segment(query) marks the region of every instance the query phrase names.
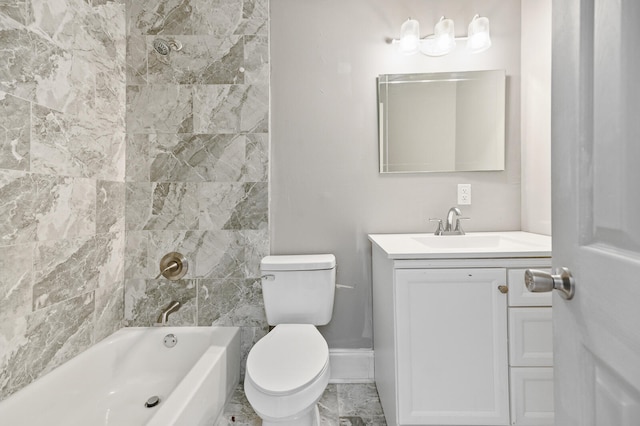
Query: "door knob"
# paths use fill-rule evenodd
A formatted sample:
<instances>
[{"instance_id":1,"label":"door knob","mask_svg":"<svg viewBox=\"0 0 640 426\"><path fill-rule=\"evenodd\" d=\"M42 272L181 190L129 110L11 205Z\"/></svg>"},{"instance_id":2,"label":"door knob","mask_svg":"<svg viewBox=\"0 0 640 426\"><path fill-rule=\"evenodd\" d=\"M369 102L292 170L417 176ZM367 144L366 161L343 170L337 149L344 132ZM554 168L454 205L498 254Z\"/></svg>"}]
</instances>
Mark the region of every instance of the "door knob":
<instances>
[{"instance_id":1,"label":"door knob","mask_svg":"<svg viewBox=\"0 0 640 426\"><path fill-rule=\"evenodd\" d=\"M525 284L529 292L549 292L553 290L558 290L563 298L567 300L572 299L575 293L575 285L574 280L569 269L564 267L560 269L560 274L553 275L543 271L531 269L527 269L525 272Z\"/></svg>"}]
</instances>

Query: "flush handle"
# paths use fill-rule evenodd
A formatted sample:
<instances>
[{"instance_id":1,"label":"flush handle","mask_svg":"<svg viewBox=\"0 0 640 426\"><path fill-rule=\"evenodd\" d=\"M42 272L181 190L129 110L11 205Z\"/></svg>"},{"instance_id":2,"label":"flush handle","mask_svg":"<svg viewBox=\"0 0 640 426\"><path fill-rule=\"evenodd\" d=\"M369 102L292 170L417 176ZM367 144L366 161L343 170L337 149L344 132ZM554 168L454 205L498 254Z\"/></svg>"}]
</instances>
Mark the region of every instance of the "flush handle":
<instances>
[{"instance_id":1,"label":"flush handle","mask_svg":"<svg viewBox=\"0 0 640 426\"><path fill-rule=\"evenodd\" d=\"M555 289L559 291L561 296L566 300L572 299L575 293L575 282L569 269L564 267L559 270L559 274L550 274L544 271L529 269L525 270L525 284L528 290L535 293L540 292L549 292Z\"/></svg>"}]
</instances>

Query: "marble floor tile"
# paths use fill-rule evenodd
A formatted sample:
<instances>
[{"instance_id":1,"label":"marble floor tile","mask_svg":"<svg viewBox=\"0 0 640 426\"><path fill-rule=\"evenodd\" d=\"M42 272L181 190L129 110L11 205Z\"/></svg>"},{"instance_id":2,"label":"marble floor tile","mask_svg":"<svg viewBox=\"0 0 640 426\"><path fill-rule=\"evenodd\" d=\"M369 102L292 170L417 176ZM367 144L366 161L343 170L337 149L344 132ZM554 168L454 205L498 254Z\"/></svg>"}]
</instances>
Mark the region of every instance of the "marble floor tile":
<instances>
[{"instance_id":1,"label":"marble floor tile","mask_svg":"<svg viewBox=\"0 0 640 426\"><path fill-rule=\"evenodd\" d=\"M381 407L375 384L329 384L319 402L320 420L320 426L387 426ZM231 400L227 405L225 411L215 426L261 426L261 421L252 409L244 394L243 386L239 383Z\"/></svg>"}]
</instances>

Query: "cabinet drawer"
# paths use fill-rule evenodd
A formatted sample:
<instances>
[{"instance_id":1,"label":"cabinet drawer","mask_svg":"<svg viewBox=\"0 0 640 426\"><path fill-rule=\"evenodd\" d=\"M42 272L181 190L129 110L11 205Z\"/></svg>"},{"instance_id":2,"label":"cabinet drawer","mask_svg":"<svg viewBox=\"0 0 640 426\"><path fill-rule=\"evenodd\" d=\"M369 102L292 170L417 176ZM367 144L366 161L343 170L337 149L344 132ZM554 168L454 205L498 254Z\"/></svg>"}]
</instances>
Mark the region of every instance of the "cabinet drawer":
<instances>
[{"instance_id":1,"label":"cabinet drawer","mask_svg":"<svg viewBox=\"0 0 640 426\"><path fill-rule=\"evenodd\" d=\"M524 278L525 269L509 269L508 274L508 287L509 285L508 300L509 306L551 306L552 302L552 293L533 293L528 291L525 285ZM551 272L551 268L538 268L545 271Z\"/></svg>"},{"instance_id":2,"label":"cabinet drawer","mask_svg":"<svg viewBox=\"0 0 640 426\"><path fill-rule=\"evenodd\" d=\"M553 360L552 308L509 308L509 333L510 365L523 367L532 366L553 366Z\"/></svg>"},{"instance_id":3,"label":"cabinet drawer","mask_svg":"<svg viewBox=\"0 0 640 426\"><path fill-rule=\"evenodd\" d=\"M513 425L522 426L541 426L554 424L553 377L553 368L543 367L519 368L511 368L511 417Z\"/></svg>"}]
</instances>

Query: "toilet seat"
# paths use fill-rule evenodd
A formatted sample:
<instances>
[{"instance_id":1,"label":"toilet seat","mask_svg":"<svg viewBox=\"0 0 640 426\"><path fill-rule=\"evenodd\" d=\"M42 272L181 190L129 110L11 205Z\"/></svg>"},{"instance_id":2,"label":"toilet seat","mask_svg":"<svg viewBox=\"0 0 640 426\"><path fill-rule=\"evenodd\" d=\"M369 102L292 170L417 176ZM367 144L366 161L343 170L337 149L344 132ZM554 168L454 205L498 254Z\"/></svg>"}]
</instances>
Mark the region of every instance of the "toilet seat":
<instances>
[{"instance_id":1,"label":"toilet seat","mask_svg":"<svg viewBox=\"0 0 640 426\"><path fill-rule=\"evenodd\" d=\"M246 377L255 388L268 395L283 396L293 394L306 387L320 376L327 370L329 363L329 354L328 347L326 342L315 326L308 324L282 324L276 326L271 332L257 342L251 350L247 360Z\"/></svg>"}]
</instances>

